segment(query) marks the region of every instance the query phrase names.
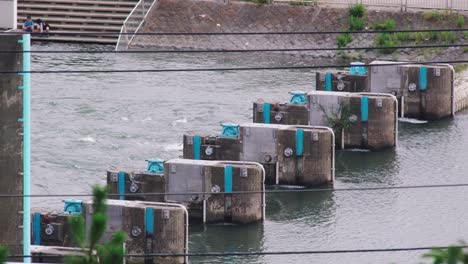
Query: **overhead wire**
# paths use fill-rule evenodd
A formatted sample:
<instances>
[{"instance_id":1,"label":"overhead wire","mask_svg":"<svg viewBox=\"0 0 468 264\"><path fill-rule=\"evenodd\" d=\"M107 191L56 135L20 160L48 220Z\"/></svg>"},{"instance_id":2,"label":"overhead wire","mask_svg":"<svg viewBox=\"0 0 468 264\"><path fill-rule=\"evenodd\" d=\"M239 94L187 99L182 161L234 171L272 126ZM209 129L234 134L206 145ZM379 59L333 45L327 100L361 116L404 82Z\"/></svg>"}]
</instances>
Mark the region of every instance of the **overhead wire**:
<instances>
[{"instance_id":1,"label":"overhead wire","mask_svg":"<svg viewBox=\"0 0 468 264\"><path fill-rule=\"evenodd\" d=\"M193 49L177 50L141 50L143 49L128 50L57 50L0 50L0 53L20 53L43 54L78 54L82 53L91 54L117 54L124 53L122 54L137 53L239 53L262 52L293 52L316 51L340 51L363 50L380 50L403 49L414 49L437 48L455 48L468 47L468 44L451 44L449 45L417 45L395 46L389 46L381 47L377 46L365 47L340 47L336 48L332 47L328 48L281 48L273 49L275 48L263 49L217 49L197 50Z\"/></svg>"},{"instance_id":2,"label":"overhead wire","mask_svg":"<svg viewBox=\"0 0 468 264\"><path fill-rule=\"evenodd\" d=\"M52 32L46 33L50 35L81 35L104 36L125 35L148 36L208 36L212 35L216 36L223 35L295 35L317 35L340 34L368 34L391 33L405 33L428 32L461 32L468 31L468 28L441 28L437 29L416 29L394 30L374 30L352 31L303 31L263 32L259 31L245 32L76 32L70 31ZM17 32L0 32L0 35L15 35L22 34L41 35L41 33Z\"/></svg>"},{"instance_id":3,"label":"overhead wire","mask_svg":"<svg viewBox=\"0 0 468 264\"><path fill-rule=\"evenodd\" d=\"M257 194L265 192L267 194L296 193L308 193L331 192L345 192L368 191L391 190L418 189L443 188L468 187L468 183L459 183L455 184L422 185L394 186L361 187L357 188L325 188L309 189L305 188L301 189L300 188L288 189L273 189L262 191L244 191L222 192L159 192L137 193L130 193L108 194L109 197L117 197L122 195L129 196L153 196L166 195L170 196L183 195L215 195L238 194ZM37 198L52 197L92 197L93 194L78 194L34 194L28 195L16 194L0 194L0 198L12 198L16 197L20 198L25 197Z\"/></svg>"},{"instance_id":4,"label":"overhead wire","mask_svg":"<svg viewBox=\"0 0 468 264\"><path fill-rule=\"evenodd\" d=\"M359 249L326 250L314 250L292 251L263 251L241 252L204 252L182 253L162 253L140 254L124 254L125 257L141 258L156 257L212 257L235 256L254 256L277 255L304 255L327 254L338 254L361 253L371 253L394 252L398 252L419 251L437 249L446 249L451 248L448 246L438 246L434 247L428 246L424 246L420 247L409 247L387 248ZM64 257L64 255L56 254L38 253L38 255L10 255L9 258L32 257ZM450 246L453 248L459 248L463 249L468 248L468 246ZM67 256L71 256L68 253ZM80 256L78 253L76 256Z\"/></svg>"},{"instance_id":5,"label":"overhead wire","mask_svg":"<svg viewBox=\"0 0 468 264\"><path fill-rule=\"evenodd\" d=\"M327 69L332 68L346 68L350 65L315 65L301 66L295 65L297 66L286 66L242 67L207 68L185 68L151 69L135 69L113 70L42 70L20 71L0 71L0 74L68 74L91 73L158 73L181 72L200 72L223 71L264 71L287 70ZM387 63L366 64L358 65L362 67L376 67L381 66L388 67L392 66L411 65L449 64L453 64L468 63L468 60L449 60L445 61L437 61L415 62L397 62L389 64Z\"/></svg>"}]
</instances>

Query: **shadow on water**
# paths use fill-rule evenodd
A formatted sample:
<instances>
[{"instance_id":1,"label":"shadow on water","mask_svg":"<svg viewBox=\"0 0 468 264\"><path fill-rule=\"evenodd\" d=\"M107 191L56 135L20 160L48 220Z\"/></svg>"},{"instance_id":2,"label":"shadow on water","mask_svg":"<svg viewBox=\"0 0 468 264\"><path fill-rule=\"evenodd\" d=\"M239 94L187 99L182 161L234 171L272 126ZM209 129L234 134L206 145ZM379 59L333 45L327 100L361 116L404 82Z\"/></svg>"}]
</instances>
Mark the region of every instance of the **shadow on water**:
<instances>
[{"instance_id":1,"label":"shadow on water","mask_svg":"<svg viewBox=\"0 0 468 264\"><path fill-rule=\"evenodd\" d=\"M254 252L263 251L264 231L263 222L255 222L257 223L245 224L212 224L207 225L197 224L190 227L189 249L191 253L198 252ZM261 256L251 256L247 257L243 256L227 256L223 257L190 257L190 263L244 263L246 260L249 263L260 263L262 258Z\"/></svg>"},{"instance_id":2,"label":"shadow on water","mask_svg":"<svg viewBox=\"0 0 468 264\"><path fill-rule=\"evenodd\" d=\"M336 152L336 178L338 182L353 183L363 183L393 184L395 178L399 171L398 161L395 149L388 149L383 151L373 152L339 151Z\"/></svg>"},{"instance_id":3,"label":"shadow on water","mask_svg":"<svg viewBox=\"0 0 468 264\"><path fill-rule=\"evenodd\" d=\"M329 222L334 216L335 209L334 196L333 192L289 192L287 193L273 193L267 194L267 219L270 220L280 222L306 222L306 224L319 225L322 223ZM324 186L323 188L328 188Z\"/></svg>"}]
</instances>

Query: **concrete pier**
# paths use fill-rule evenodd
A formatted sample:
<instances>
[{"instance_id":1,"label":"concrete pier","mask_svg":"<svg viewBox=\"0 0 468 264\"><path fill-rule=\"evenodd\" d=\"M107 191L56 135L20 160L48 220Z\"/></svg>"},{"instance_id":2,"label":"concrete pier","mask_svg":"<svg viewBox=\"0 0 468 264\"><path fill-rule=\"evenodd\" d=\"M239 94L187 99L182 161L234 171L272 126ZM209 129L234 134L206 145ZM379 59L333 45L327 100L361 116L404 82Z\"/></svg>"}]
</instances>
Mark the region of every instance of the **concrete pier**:
<instances>
[{"instance_id":1,"label":"concrete pier","mask_svg":"<svg viewBox=\"0 0 468 264\"><path fill-rule=\"evenodd\" d=\"M116 230L122 230L127 236L125 247L127 254L154 254L158 253L177 254L184 254L188 253L188 214L184 206L176 204L148 202L112 200L107 200L108 212L108 224L102 241L109 241ZM126 259L128 263L160 263L166 264L181 263L187 263L187 257L152 257L146 258L134 257ZM93 213L91 201L83 202L83 214L85 221L88 232L91 224L91 217Z\"/></svg>"},{"instance_id":2,"label":"concrete pier","mask_svg":"<svg viewBox=\"0 0 468 264\"><path fill-rule=\"evenodd\" d=\"M109 188L109 199L132 200L141 201L164 202L165 200L163 194L159 195L152 195L148 196L142 195L137 195L140 193L166 193L166 185L164 175L164 170L158 172L140 171L109 170L107 173L107 185ZM125 195L125 193L130 193L133 195Z\"/></svg>"},{"instance_id":3,"label":"concrete pier","mask_svg":"<svg viewBox=\"0 0 468 264\"><path fill-rule=\"evenodd\" d=\"M215 136L184 135L184 158L190 159L251 161L261 163L266 169L266 184L285 184L307 186L313 186L325 184L332 184L334 180L334 134L332 130L326 127L321 127L268 124L243 124L239 126L231 124L223 128L223 133ZM293 114L285 112L286 116L292 118L287 120L296 120ZM236 132L225 134L228 128L232 129Z\"/></svg>"},{"instance_id":4,"label":"concrete pier","mask_svg":"<svg viewBox=\"0 0 468 264\"><path fill-rule=\"evenodd\" d=\"M447 64L429 65L397 65L396 62L389 62L375 61L370 64L388 64L388 66L373 66L369 72L369 88L370 92L379 93L390 93L396 96L400 103L400 116L426 120L434 120L454 116L455 112L455 93L454 84L455 72L452 66Z\"/></svg>"},{"instance_id":5,"label":"concrete pier","mask_svg":"<svg viewBox=\"0 0 468 264\"><path fill-rule=\"evenodd\" d=\"M301 106L302 112L307 111L308 115L307 119L301 116L300 122L304 124L330 127L334 130L336 137L336 145L342 148L357 148L377 150L396 146L397 140L397 129L398 103L396 97L389 94L354 93L314 91L307 94L295 92L289 102L280 104L281 108L275 107L279 104L272 104L267 102L260 101L254 102L254 116L253 121L257 123L273 121L280 123L289 122L292 118L285 119L284 116L290 115L288 109L296 109ZM295 96L300 96L301 100L294 100ZM269 116L274 116L273 120Z\"/></svg>"},{"instance_id":6,"label":"concrete pier","mask_svg":"<svg viewBox=\"0 0 468 264\"><path fill-rule=\"evenodd\" d=\"M111 190L111 199L171 202L182 204L188 208L190 219L197 221L210 223L217 222L229 222L246 223L263 220L265 216L265 204L264 191L265 173L263 168L260 164L252 162L186 160L180 159L165 161L158 161L158 169L153 171L137 172L112 171L108 172L108 185ZM190 193L186 195L172 195L175 193ZM236 192L254 192L252 193L234 193ZM148 196L143 193L154 193ZM149 164L148 169L153 166ZM222 194L215 193L222 192Z\"/></svg>"}]
</instances>

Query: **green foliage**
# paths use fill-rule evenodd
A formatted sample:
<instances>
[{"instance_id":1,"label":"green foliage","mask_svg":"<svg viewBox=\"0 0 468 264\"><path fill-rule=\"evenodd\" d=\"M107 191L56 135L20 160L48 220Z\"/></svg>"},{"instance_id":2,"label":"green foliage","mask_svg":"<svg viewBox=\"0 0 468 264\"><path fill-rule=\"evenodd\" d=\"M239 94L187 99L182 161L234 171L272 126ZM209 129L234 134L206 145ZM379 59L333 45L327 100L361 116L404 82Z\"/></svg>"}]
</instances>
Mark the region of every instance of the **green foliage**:
<instances>
[{"instance_id":1,"label":"green foliage","mask_svg":"<svg viewBox=\"0 0 468 264\"><path fill-rule=\"evenodd\" d=\"M408 32L398 32L394 34L395 39L401 42L408 42L410 39L410 33Z\"/></svg>"},{"instance_id":2,"label":"green foliage","mask_svg":"<svg viewBox=\"0 0 468 264\"><path fill-rule=\"evenodd\" d=\"M350 43L353 39L351 35L352 34L346 33L339 35L337 39L337 44L339 48L343 47Z\"/></svg>"},{"instance_id":3,"label":"green foliage","mask_svg":"<svg viewBox=\"0 0 468 264\"><path fill-rule=\"evenodd\" d=\"M342 130L350 129L353 125L353 123L350 119L351 115L351 111L349 106L345 106L343 102L341 102L337 111L335 112L327 113L323 106L319 105L320 108L326 120L328 126L333 129L334 132L336 136L336 138L341 138L341 134Z\"/></svg>"},{"instance_id":4,"label":"green foliage","mask_svg":"<svg viewBox=\"0 0 468 264\"><path fill-rule=\"evenodd\" d=\"M350 16L349 27L351 31L359 31L364 29L365 25L366 22L364 18L360 17L352 16Z\"/></svg>"},{"instance_id":5,"label":"green foliage","mask_svg":"<svg viewBox=\"0 0 468 264\"><path fill-rule=\"evenodd\" d=\"M437 41L439 38L439 33L437 32L432 31L434 32L429 32L429 39L432 41Z\"/></svg>"},{"instance_id":6,"label":"green foliage","mask_svg":"<svg viewBox=\"0 0 468 264\"><path fill-rule=\"evenodd\" d=\"M439 21L443 19L443 15L440 11L436 10L432 11L423 13L423 17L425 20L432 21Z\"/></svg>"},{"instance_id":7,"label":"green foliage","mask_svg":"<svg viewBox=\"0 0 468 264\"><path fill-rule=\"evenodd\" d=\"M396 24L395 20L391 19L386 19L385 24L385 30L394 30L396 26Z\"/></svg>"},{"instance_id":8,"label":"green foliage","mask_svg":"<svg viewBox=\"0 0 468 264\"><path fill-rule=\"evenodd\" d=\"M450 43L452 44L456 42L457 38L457 34L454 32L447 32L443 31L445 32L441 32L441 40L446 44Z\"/></svg>"},{"instance_id":9,"label":"green foliage","mask_svg":"<svg viewBox=\"0 0 468 264\"><path fill-rule=\"evenodd\" d=\"M69 222L71 229L72 236L76 243L87 253L81 256L74 256L66 258L66 264L91 264L104 263L121 264L125 261L123 260L124 252L123 243L125 242L126 238L124 233L120 231L116 232L110 241L104 244L100 244L100 241L105 233L107 221L107 212L106 197L108 192L107 188L94 187L93 192L93 215L92 215L90 232L87 237L84 221L82 216L78 216L70 218Z\"/></svg>"},{"instance_id":10,"label":"green foliage","mask_svg":"<svg viewBox=\"0 0 468 264\"><path fill-rule=\"evenodd\" d=\"M417 44L421 43L425 38L425 34L421 32L415 32L411 34L410 35L410 40L412 40Z\"/></svg>"},{"instance_id":11,"label":"green foliage","mask_svg":"<svg viewBox=\"0 0 468 264\"><path fill-rule=\"evenodd\" d=\"M454 43L456 42L457 38L457 34L455 32L451 31L452 32L448 32L447 37L448 42L453 44Z\"/></svg>"},{"instance_id":12,"label":"green foliage","mask_svg":"<svg viewBox=\"0 0 468 264\"><path fill-rule=\"evenodd\" d=\"M457 27L459 28L463 28L463 27L465 23L465 17L461 15L460 14L457 18Z\"/></svg>"},{"instance_id":13,"label":"green foliage","mask_svg":"<svg viewBox=\"0 0 468 264\"><path fill-rule=\"evenodd\" d=\"M454 68L457 73L464 71L468 69L468 64L457 64L453 66L455 67ZM468 48L465 48L465 52L464 50L465 53L468 52Z\"/></svg>"},{"instance_id":14,"label":"green foliage","mask_svg":"<svg viewBox=\"0 0 468 264\"><path fill-rule=\"evenodd\" d=\"M349 13L350 17L355 17L360 18L364 17L366 10L364 5L362 4L356 4L349 7Z\"/></svg>"},{"instance_id":15,"label":"green foliage","mask_svg":"<svg viewBox=\"0 0 468 264\"><path fill-rule=\"evenodd\" d=\"M379 33L376 38L375 43L378 47L382 47L386 49L384 49L378 50L382 53L386 54L390 54L394 52L399 45L398 39L397 39L396 35L388 33Z\"/></svg>"},{"instance_id":16,"label":"green foliage","mask_svg":"<svg viewBox=\"0 0 468 264\"><path fill-rule=\"evenodd\" d=\"M300 6L306 6L315 5L317 4L317 0L292 0L294 1L289 1L290 6L291 5Z\"/></svg>"},{"instance_id":17,"label":"green foliage","mask_svg":"<svg viewBox=\"0 0 468 264\"><path fill-rule=\"evenodd\" d=\"M4 246L0 246L0 264L6 263L8 256L8 249Z\"/></svg>"},{"instance_id":18,"label":"green foliage","mask_svg":"<svg viewBox=\"0 0 468 264\"><path fill-rule=\"evenodd\" d=\"M468 254L464 252L462 247L456 246L451 246L446 249L442 249L436 248L432 249L430 253L427 253L422 256L424 257L433 259L433 263L436 264L457 264L459 263L468 264Z\"/></svg>"}]
</instances>

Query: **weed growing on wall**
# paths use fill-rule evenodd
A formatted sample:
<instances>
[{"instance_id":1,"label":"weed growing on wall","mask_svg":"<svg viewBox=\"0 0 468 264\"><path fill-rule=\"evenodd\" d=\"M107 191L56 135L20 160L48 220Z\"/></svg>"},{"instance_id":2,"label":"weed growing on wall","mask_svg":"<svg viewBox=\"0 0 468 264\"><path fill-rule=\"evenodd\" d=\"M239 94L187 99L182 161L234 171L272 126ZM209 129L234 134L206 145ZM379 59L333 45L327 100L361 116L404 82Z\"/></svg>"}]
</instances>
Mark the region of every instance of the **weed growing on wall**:
<instances>
[{"instance_id":1,"label":"weed growing on wall","mask_svg":"<svg viewBox=\"0 0 468 264\"><path fill-rule=\"evenodd\" d=\"M457 27L459 28L463 28L463 27L465 23L465 17L460 15L457 17Z\"/></svg>"}]
</instances>

